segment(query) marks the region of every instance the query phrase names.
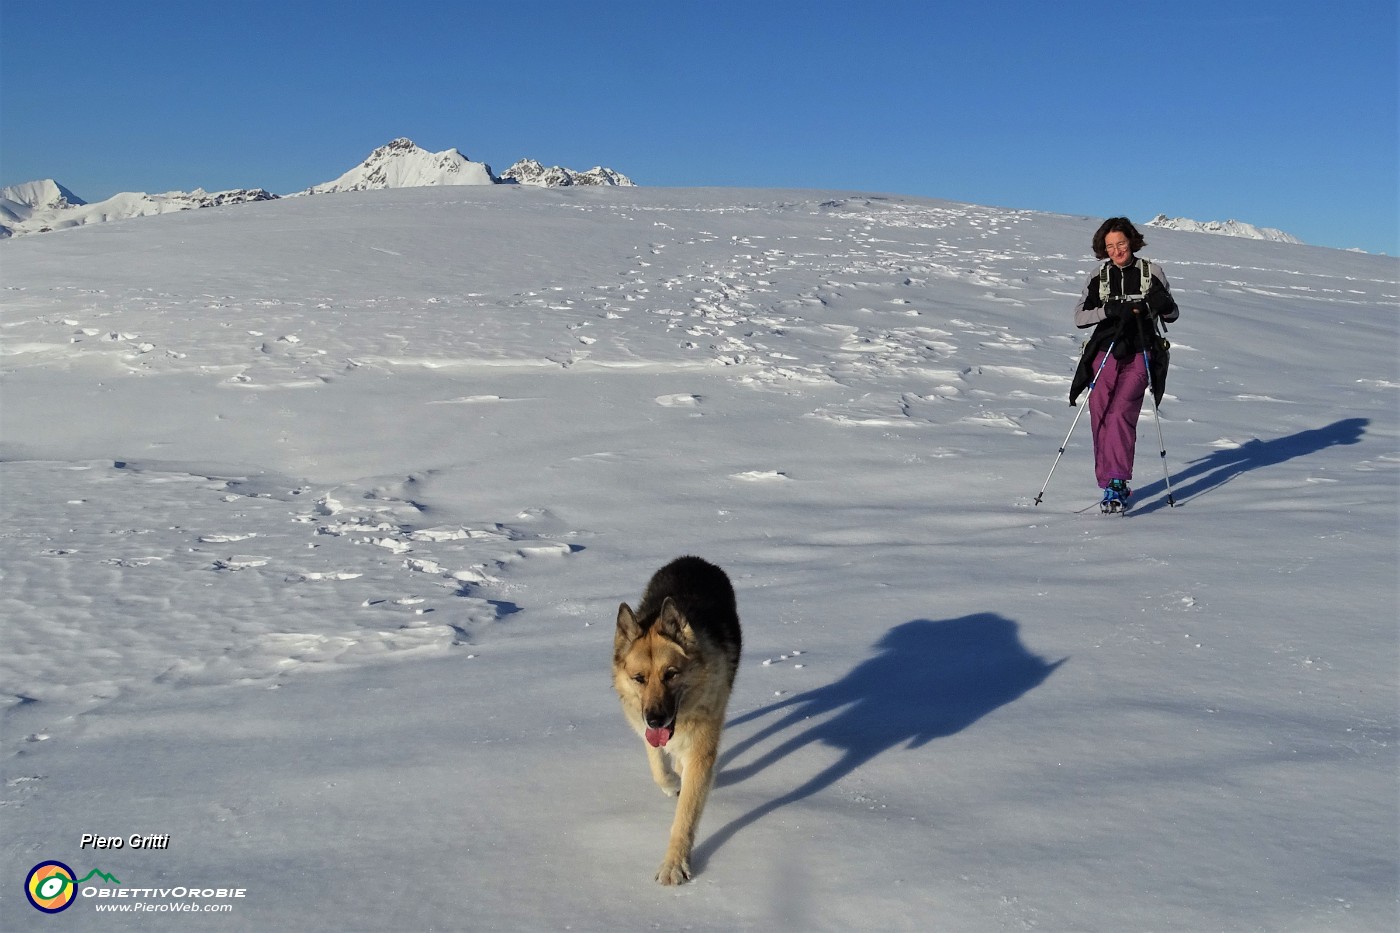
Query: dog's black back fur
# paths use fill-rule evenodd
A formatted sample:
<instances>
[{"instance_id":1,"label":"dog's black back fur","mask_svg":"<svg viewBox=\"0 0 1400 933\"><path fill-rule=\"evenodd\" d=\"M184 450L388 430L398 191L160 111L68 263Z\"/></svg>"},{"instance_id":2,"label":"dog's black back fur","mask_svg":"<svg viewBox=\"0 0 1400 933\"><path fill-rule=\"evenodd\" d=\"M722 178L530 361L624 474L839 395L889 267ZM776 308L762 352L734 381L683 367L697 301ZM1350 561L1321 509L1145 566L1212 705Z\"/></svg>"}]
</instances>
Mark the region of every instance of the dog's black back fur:
<instances>
[{"instance_id":1,"label":"dog's black back fur","mask_svg":"<svg viewBox=\"0 0 1400 933\"><path fill-rule=\"evenodd\" d=\"M722 569L698 557L683 556L660 568L650 580L635 615L643 632L649 629L659 617L665 600L669 597L681 612L697 636L708 641L722 652L736 666L743 646L734 590L728 577Z\"/></svg>"}]
</instances>

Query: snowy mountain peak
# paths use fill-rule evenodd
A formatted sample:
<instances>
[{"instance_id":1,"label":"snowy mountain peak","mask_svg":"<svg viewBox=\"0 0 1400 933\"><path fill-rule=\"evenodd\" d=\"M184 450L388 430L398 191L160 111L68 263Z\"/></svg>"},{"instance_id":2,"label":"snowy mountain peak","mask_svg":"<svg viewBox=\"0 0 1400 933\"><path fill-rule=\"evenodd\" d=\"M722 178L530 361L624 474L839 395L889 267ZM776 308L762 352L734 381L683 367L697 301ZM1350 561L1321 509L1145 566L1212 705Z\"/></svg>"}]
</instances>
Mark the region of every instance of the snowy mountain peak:
<instances>
[{"instance_id":1,"label":"snowy mountain peak","mask_svg":"<svg viewBox=\"0 0 1400 933\"><path fill-rule=\"evenodd\" d=\"M332 181L311 187L304 193L315 194L395 188L453 185L488 185L498 183L488 164L471 161L454 147L437 153L425 151L408 138L397 138L373 151L363 162Z\"/></svg>"},{"instance_id":2,"label":"snowy mountain peak","mask_svg":"<svg viewBox=\"0 0 1400 933\"><path fill-rule=\"evenodd\" d=\"M1283 231L1274 228L1260 227L1234 220L1201 222L1185 218L1169 218L1164 214L1159 214L1146 225L1163 229L1206 233L1294 244L1302 244L1301 240Z\"/></svg>"},{"instance_id":3,"label":"snowy mountain peak","mask_svg":"<svg viewBox=\"0 0 1400 933\"><path fill-rule=\"evenodd\" d=\"M71 206L82 206L86 202L52 179L44 179L11 186L0 188L0 200L11 202L33 209L54 209Z\"/></svg>"},{"instance_id":4,"label":"snowy mountain peak","mask_svg":"<svg viewBox=\"0 0 1400 933\"><path fill-rule=\"evenodd\" d=\"M635 186L627 176L599 165L583 173L559 166L546 167L534 159L522 159L513 164L499 177L502 182L548 187L583 186Z\"/></svg>"}]
</instances>

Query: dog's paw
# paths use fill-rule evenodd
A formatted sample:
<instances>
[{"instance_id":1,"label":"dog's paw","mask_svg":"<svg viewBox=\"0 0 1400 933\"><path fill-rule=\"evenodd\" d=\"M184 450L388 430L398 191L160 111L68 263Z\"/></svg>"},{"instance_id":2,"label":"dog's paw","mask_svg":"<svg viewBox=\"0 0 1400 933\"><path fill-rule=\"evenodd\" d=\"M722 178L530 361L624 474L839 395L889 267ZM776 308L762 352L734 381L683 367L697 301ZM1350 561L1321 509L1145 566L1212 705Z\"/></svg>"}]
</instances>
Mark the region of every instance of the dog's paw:
<instances>
[{"instance_id":1,"label":"dog's paw","mask_svg":"<svg viewBox=\"0 0 1400 933\"><path fill-rule=\"evenodd\" d=\"M692 876L691 869L687 858L672 858L668 857L660 866L656 875L656 881L663 885L671 886L682 884L690 880Z\"/></svg>"},{"instance_id":2,"label":"dog's paw","mask_svg":"<svg viewBox=\"0 0 1400 933\"><path fill-rule=\"evenodd\" d=\"M669 772L663 777L657 777L656 782L658 786L665 795L669 797L677 797L681 789L681 778L673 772Z\"/></svg>"}]
</instances>

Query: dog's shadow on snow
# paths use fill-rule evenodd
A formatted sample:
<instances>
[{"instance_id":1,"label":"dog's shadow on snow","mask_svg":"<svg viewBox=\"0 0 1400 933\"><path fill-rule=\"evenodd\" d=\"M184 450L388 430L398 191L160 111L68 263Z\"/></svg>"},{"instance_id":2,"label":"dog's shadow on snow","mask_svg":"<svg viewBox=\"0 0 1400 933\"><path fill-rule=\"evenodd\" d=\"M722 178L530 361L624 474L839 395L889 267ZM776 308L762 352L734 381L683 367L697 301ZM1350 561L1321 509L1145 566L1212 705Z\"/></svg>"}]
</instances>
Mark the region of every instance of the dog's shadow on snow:
<instances>
[{"instance_id":1,"label":"dog's shadow on snow","mask_svg":"<svg viewBox=\"0 0 1400 933\"><path fill-rule=\"evenodd\" d=\"M1369 418L1345 418L1326 426L1268 440L1252 439L1237 447L1217 451L1191 462L1185 469L1171 475L1176 501L1182 504L1224 485L1241 474L1312 454L1333 446L1354 445L1362 440L1370 423ZM1163 479L1134 491L1134 502L1165 493L1166 484ZM1142 513L1166 507L1165 498L1133 509L1133 513Z\"/></svg>"},{"instance_id":2,"label":"dog's shadow on snow","mask_svg":"<svg viewBox=\"0 0 1400 933\"><path fill-rule=\"evenodd\" d=\"M807 746L820 743L843 751L840 758L796 787L730 822L713 834L697 850L697 861L701 863L736 833L782 807L823 790L881 754L902 745L907 749L919 748L934 739L958 733L992 711L1014 701L1043 682L1064 660L1051 663L1027 651L1020 641L1016 623L990 612L941 621L915 620L893 627L876 645L877 653L839 680L738 716L727 724L732 727L785 711L784 715L727 750L722 756L717 787L737 785ZM753 749L775 737L779 744L753 761L743 761Z\"/></svg>"}]
</instances>

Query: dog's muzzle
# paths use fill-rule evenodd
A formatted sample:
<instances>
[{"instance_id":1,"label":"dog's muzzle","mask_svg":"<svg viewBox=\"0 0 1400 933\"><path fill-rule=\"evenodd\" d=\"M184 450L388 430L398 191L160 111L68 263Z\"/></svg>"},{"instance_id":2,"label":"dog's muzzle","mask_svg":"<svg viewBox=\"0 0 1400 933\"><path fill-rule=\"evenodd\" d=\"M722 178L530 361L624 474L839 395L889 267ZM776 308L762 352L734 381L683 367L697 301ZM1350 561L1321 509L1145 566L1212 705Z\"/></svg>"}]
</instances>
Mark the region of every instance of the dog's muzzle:
<instances>
[{"instance_id":1,"label":"dog's muzzle","mask_svg":"<svg viewBox=\"0 0 1400 933\"><path fill-rule=\"evenodd\" d=\"M664 747L669 741L673 734L674 718L667 718L649 715L645 717L646 723L645 738L649 745L656 748Z\"/></svg>"}]
</instances>

